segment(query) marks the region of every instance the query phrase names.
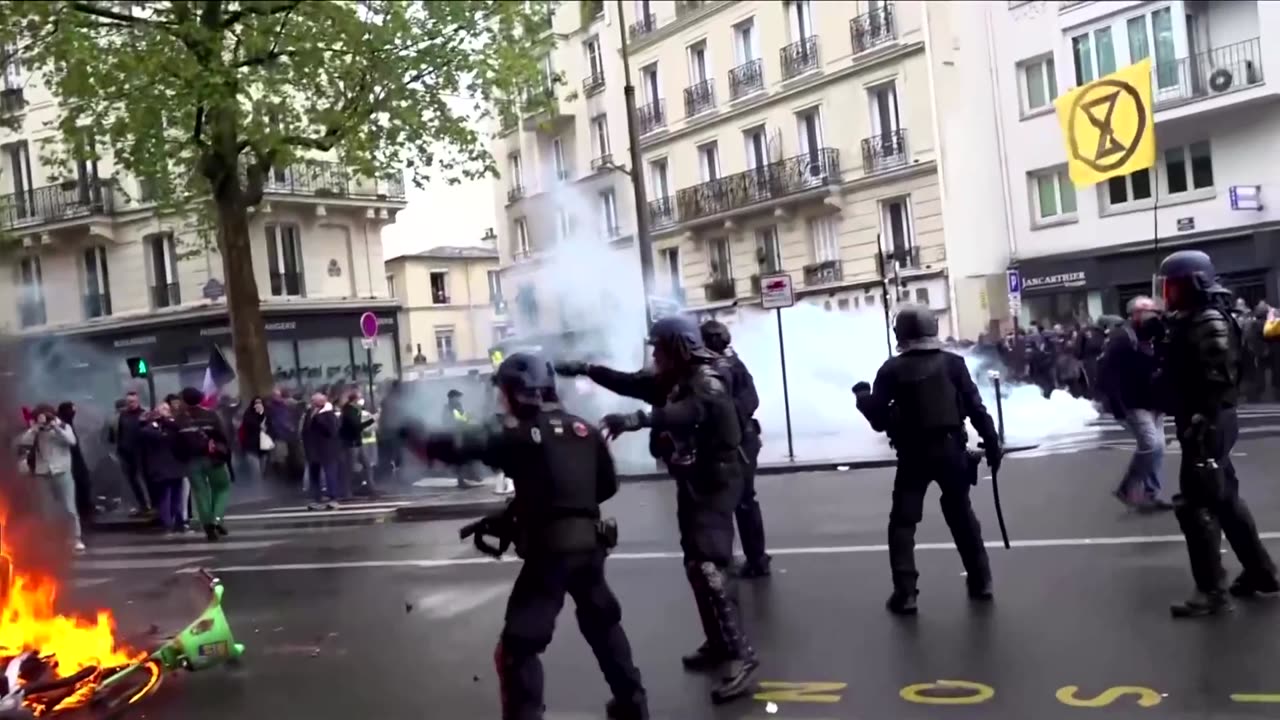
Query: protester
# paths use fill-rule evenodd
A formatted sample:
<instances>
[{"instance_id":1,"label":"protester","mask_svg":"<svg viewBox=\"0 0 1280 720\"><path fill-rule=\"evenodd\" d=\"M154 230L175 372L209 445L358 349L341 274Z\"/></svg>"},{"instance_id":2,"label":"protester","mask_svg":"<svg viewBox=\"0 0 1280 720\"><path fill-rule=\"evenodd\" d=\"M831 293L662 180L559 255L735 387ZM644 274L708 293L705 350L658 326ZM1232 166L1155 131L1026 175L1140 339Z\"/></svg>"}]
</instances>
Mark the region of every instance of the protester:
<instances>
[{"instance_id":1,"label":"protester","mask_svg":"<svg viewBox=\"0 0 1280 720\"><path fill-rule=\"evenodd\" d=\"M42 403L33 410L34 422L23 434L18 442L21 447L30 448L32 472L38 482L42 482L59 509L66 513L72 548L77 554L85 552L78 510L76 505L71 450L76 444L76 436L70 427L59 418L53 407Z\"/></svg>"},{"instance_id":2,"label":"protester","mask_svg":"<svg viewBox=\"0 0 1280 720\"><path fill-rule=\"evenodd\" d=\"M259 481L265 480L271 452L276 445L270 431L271 419L267 412L265 402L261 397L255 396L248 404L241 420L240 431L240 445L245 456Z\"/></svg>"},{"instance_id":3,"label":"protester","mask_svg":"<svg viewBox=\"0 0 1280 720\"><path fill-rule=\"evenodd\" d=\"M150 515L153 511L151 500L145 482L145 474L140 464L139 443L139 432L141 420L144 412L137 392L131 391L125 395L125 407L119 412L115 429L115 440L121 468L137 505L131 515Z\"/></svg>"},{"instance_id":4,"label":"protester","mask_svg":"<svg viewBox=\"0 0 1280 720\"><path fill-rule=\"evenodd\" d=\"M231 479L229 464L231 453L228 435L220 417L215 413L201 406L203 392L189 386L180 393L185 409L184 416L178 423L180 456L186 463L186 474L191 484L197 515L210 543L228 534L223 519L229 498Z\"/></svg>"},{"instance_id":5,"label":"protester","mask_svg":"<svg viewBox=\"0 0 1280 720\"><path fill-rule=\"evenodd\" d=\"M179 458L177 445L179 429L170 405L161 403L145 420L140 429L141 446L150 485L155 491L154 502L162 527L170 534L181 533L184 528L183 487L184 465Z\"/></svg>"},{"instance_id":6,"label":"protester","mask_svg":"<svg viewBox=\"0 0 1280 720\"><path fill-rule=\"evenodd\" d=\"M338 508L338 499L346 499L347 495L344 488L344 477L340 470L341 465L342 449L339 433L339 420L332 405L324 393L314 393L311 400L311 406L304 417L301 433L307 464L312 500L308 507L313 510Z\"/></svg>"},{"instance_id":7,"label":"protester","mask_svg":"<svg viewBox=\"0 0 1280 720\"><path fill-rule=\"evenodd\" d=\"M71 431L75 438L75 442L70 449L71 453L71 469L75 490L75 500L79 516L82 522L91 519L95 512L89 467L85 459L82 445L78 432L74 426L74 421L76 414L76 407L74 403L67 401L61 403L57 409L57 416Z\"/></svg>"}]
</instances>

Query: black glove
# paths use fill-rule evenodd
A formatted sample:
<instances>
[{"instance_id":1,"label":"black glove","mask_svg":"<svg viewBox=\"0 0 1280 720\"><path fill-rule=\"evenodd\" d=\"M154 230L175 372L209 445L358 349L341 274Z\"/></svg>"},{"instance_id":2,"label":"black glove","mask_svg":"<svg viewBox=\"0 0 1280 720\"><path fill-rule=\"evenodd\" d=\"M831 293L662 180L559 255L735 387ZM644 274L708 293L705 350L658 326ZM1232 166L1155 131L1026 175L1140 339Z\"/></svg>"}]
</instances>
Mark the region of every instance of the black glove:
<instances>
[{"instance_id":1,"label":"black glove","mask_svg":"<svg viewBox=\"0 0 1280 720\"><path fill-rule=\"evenodd\" d=\"M852 386L851 391L856 395L861 395L870 393L872 389L870 384L864 381L861 381Z\"/></svg>"},{"instance_id":2,"label":"black glove","mask_svg":"<svg viewBox=\"0 0 1280 720\"><path fill-rule=\"evenodd\" d=\"M982 442L978 445L984 450L984 452L988 466L992 473L998 472L1001 465L1003 453L1003 449L998 439L993 438Z\"/></svg>"},{"instance_id":3,"label":"black glove","mask_svg":"<svg viewBox=\"0 0 1280 720\"><path fill-rule=\"evenodd\" d=\"M601 426L610 441L627 432L639 430L644 427L645 416L642 410L629 413L618 413L606 415L601 421Z\"/></svg>"},{"instance_id":4,"label":"black glove","mask_svg":"<svg viewBox=\"0 0 1280 720\"><path fill-rule=\"evenodd\" d=\"M554 369L557 374L562 376L571 377L583 376L588 374L590 366L587 362L570 361L566 362L554 363Z\"/></svg>"}]
</instances>

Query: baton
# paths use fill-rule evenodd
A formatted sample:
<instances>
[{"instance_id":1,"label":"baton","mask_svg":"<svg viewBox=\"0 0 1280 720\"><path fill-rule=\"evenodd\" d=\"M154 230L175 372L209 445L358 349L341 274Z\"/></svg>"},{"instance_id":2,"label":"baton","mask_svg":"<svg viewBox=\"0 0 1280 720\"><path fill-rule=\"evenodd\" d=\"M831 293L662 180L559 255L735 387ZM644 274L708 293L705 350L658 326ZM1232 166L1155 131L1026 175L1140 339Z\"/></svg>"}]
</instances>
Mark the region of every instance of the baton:
<instances>
[{"instance_id":1,"label":"baton","mask_svg":"<svg viewBox=\"0 0 1280 720\"><path fill-rule=\"evenodd\" d=\"M993 370L987 373L994 386L998 429L1002 455L1005 439L1005 435L1000 375L998 371ZM1010 542L1003 514L998 487L998 471L993 468L991 472L993 499L1003 543L1006 550L1011 548Z\"/></svg>"}]
</instances>

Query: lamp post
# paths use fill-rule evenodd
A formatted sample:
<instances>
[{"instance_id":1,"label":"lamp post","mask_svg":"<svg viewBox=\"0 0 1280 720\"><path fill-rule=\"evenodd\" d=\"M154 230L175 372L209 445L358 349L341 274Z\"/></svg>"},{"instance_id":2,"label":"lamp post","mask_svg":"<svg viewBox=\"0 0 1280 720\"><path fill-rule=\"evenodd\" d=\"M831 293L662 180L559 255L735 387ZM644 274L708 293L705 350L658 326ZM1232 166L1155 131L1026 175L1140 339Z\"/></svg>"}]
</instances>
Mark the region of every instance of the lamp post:
<instances>
[{"instance_id":1,"label":"lamp post","mask_svg":"<svg viewBox=\"0 0 1280 720\"><path fill-rule=\"evenodd\" d=\"M632 82L628 51L628 43L623 4L623 0L617 0L617 13L621 47L621 54L625 80L624 91L627 125L630 148L631 178L635 203L636 240L641 269L645 308L646 334L652 323L652 313L649 300L653 295L654 276L652 244L649 232L648 205L642 170L635 88Z\"/></svg>"}]
</instances>

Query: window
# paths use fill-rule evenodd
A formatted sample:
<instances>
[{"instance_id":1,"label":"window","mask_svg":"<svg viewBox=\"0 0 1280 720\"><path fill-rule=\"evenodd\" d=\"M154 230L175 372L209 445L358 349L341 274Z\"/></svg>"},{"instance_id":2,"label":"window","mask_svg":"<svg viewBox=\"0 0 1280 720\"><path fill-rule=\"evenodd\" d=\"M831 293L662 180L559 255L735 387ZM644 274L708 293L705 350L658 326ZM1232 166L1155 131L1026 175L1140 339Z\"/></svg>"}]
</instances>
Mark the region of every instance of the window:
<instances>
[{"instance_id":1,"label":"window","mask_svg":"<svg viewBox=\"0 0 1280 720\"><path fill-rule=\"evenodd\" d=\"M656 200L669 197L670 193L668 179L668 161L664 158L656 160L650 162L650 192Z\"/></svg>"},{"instance_id":2,"label":"window","mask_svg":"<svg viewBox=\"0 0 1280 720\"><path fill-rule=\"evenodd\" d=\"M926 307L929 307L929 289L926 287L919 287L915 289L915 302Z\"/></svg>"},{"instance_id":3,"label":"window","mask_svg":"<svg viewBox=\"0 0 1280 720\"><path fill-rule=\"evenodd\" d=\"M454 343L454 329L451 327L435 329L435 341L438 361L442 363L451 363L456 362L457 358Z\"/></svg>"},{"instance_id":4,"label":"window","mask_svg":"<svg viewBox=\"0 0 1280 720\"><path fill-rule=\"evenodd\" d=\"M552 156L556 179L560 181L568 180L569 175L564 154L562 140L558 137L552 139L551 147L552 149Z\"/></svg>"},{"instance_id":5,"label":"window","mask_svg":"<svg viewBox=\"0 0 1280 720\"><path fill-rule=\"evenodd\" d=\"M496 270L487 271L487 280L490 302L495 304L503 302L503 297L500 272Z\"/></svg>"},{"instance_id":6,"label":"window","mask_svg":"<svg viewBox=\"0 0 1280 720\"><path fill-rule=\"evenodd\" d=\"M913 256L914 244L909 199L904 197L881 202L881 227L882 251L894 258L898 268L914 266Z\"/></svg>"},{"instance_id":7,"label":"window","mask_svg":"<svg viewBox=\"0 0 1280 720\"><path fill-rule=\"evenodd\" d=\"M45 324L47 320L43 295L41 262L39 256L27 256L21 258L16 268L16 284L19 290L18 305L20 326L25 328Z\"/></svg>"},{"instance_id":8,"label":"window","mask_svg":"<svg viewBox=\"0 0 1280 720\"><path fill-rule=\"evenodd\" d=\"M787 13L792 42L796 42L815 35L812 9L810 0L789 0Z\"/></svg>"},{"instance_id":9,"label":"window","mask_svg":"<svg viewBox=\"0 0 1280 720\"><path fill-rule=\"evenodd\" d=\"M605 158L611 154L610 148L608 128L606 115L601 114L595 117L592 122L594 141L597 158Z\"/></svg>"},{"instance_id":10,"label":"window","mask_svg":"<svg viewBox=\"0 0 1280 720\"><path fill-rule=\"evenodd\" d=\"M724 280L732 278L731 252L728 238L716 238L708 241L709 270L713 280Z\"/></svg>"},{"instance_id":11,"label":"window","mask_svg":"<svg viewBox=\"0 0 1280 720\"><path fill-rule=\"evenodd\" d=\"M746 165L749 170L763 167L769 164L768 153L768 143L765 126L762 125L743 131Z\"/></svg>"},{"instance_id":12,"label":"window","mask_svg":"<svg viewBox=\"0 0 1280 720\"><path fill-rule=\"evenodd\" d=\"M1176 147L1165 150L1164 154L1166 189L1169 196L1196 190L1211 189L1214 183L1210 146L1207 141L1200 141L1185 147Z\"/></svg>"},{"instance_id":13,"label":"window","mask_svg":"<svg viewBox=\"0 0 1280 720\"><path fill-rule=\"evenodd\" d=\"M588 71L591 78L603 78L604 72L603 70L599 39L593 36L584 43L587 60Z\"/></svg>"},{"instance_id":14,"label":"window","mask_svg":"<svg viewBox=\"0 0 1280 720\"><path fill-rule=\"evenodd\" d=\"M602 230L607 238L616 238L619 234L619 228L615 192L611 189L599 193L601 208L601 214Z\"/></svg>"},{"instance_id":15,"label":"window","mask_svg":"<svg viewBox=\"0 0 1280 720\"><path fill-rule=\"evenodd\" d=\"M530 254L530 245L527 227L527 223L525 219L521 218L516 220L514 224L515 232L515 246L513 249L513 253L517 258L526 257Z\"/></svg>"},{"instance_id":16,"label":"window","mask_svg":"<svg viewBox=\"0 0 1280 720\"><path fill-rule=\"evenodd\" d=\"M1033 222L1074 216L1077 209L1075 189L1065 168L1044 173L1034 174L1031 179L1034 202L1035 217Z\"/></svg>"},{"instance_id":17,"label":"window","mask_svg":"<svg viewBox=\"0 0 1280 720\"><path fill-rule=\"evenodd\" d=\"M450 301L448 290L448 270L433 270L429 273L432 303L439 305L447 305Z\"/></svg>"},{"instance_id":18,"label":"window","mask_svg":"<svg viewBox=\"0 0 1280 720\"><path fill-rule=\"evenodd\" d=\"M265 228L269 278L272 296L302 296L304 292L299 228L295 225L287 224L267 224Z\"/></svg>"},{"instance_id":19,"label":"window","mask_svg":"<svg viewBox=\"0 0 1280 720\"><path fill-rule=\"evenodd\" d=\"M734 26L734 48L737 65L741 66L760 57L758 46L758 35L755 31L754 18L750 18Z\"/></svg>"},{"instance_id":20,"label":"window","mask_svg":"<svg viewBox=\"0 0 1280 720\"><path fill-rule=\"evenodd\" d=\"M149 255L148 267L151 281L152 307L157 308L175 306L181 303L179 284L177 278L177 256L174 236L170 233L164 233L149 236L143 241Z\"/></svg>"},{"instance_id":21,"label":"window","mask_svg":"<svg viewBox=\"0 0 1280 720\"><path fill-rule=\"evenodd\" d=\"M839 260L839 249L833 220L829 215L810 219L807 224L813 260L817 263Z\"/></svg>"},{"instance_id":22,"label":"window","mask_svg":"<svg viewBox=\"0 0 1280 720\"><path fill-rule=\"evenodd\" d=\"M808 162L807 176L809 180L821 182L825 178L826 170L823 156L821 151L824 143L821 113L819 108L815 107L796 113L797 127L799 138L799 145L803 154L807 156Z\"/></svg>"},{"instance_id":23,"label":"window","mask_svg":"<svg viewBox=\"0 0 1280 720\"><path fill-rule=\"evenodd\" d=\"M900 127L900 122L896 89L896 82L891 81L868 89L868 96L871 113L871 124L873 135L886 136L894 134Z\"/></svg>"},{"instance_id":24,"label":"window","mask_svg":"<svg viewBox=\"0 0 1280 720\"><path fill-rule=\"evenodd\" d=\"M707 53L707 46L704 40L687 47L689 86L698 85L708 80L712 75L709 66L709 61Z\"/></svg>"},{"instance_id":25,"label":"window","mask_svg":"<svg viewBox=\"0 0 1280 720\"><path fill-rule=\"evenodd\" d=\"M658 66L656 62L641 68L641 87L645 105L655 103L661 99L659 84Z\"/></svg>"},{"instance_id":26,"label":"window","mask_svg":"<svg viewBox=\"0 0 1280 720\"><path fill-rule=\"evenodd\" d=\"M85 295L84 300L85 319L111 315L110 283L106 248L102 246L94 246L84 250L83 261Z\"/></svg>"},{"instance_id":27,"label":"window","mask_svg":"<svg viewBox=\"0 0 1280 720\"><path fill-rule=\"evenodd\" d=\"M386 275L386 279L388 296L392 297L396 297L395 276L390 274Z\"/></svg>"},{"instance_id":28,"label":"window","mask_svg":"<svg viewBox=\"0 0 1280 720\"><path fill-rule=\"evenodd\" d=\"M1110 28L1104 27L1089 33L1078 35L1072 39L1073 55L1075 68L1076 84L1080 85L1090 82L1099 77L1113 73L1116 69L1115 55Z\"/></svg>"},{"instance_id":29,"label":"window","mask_svg":"<svg viewBox=\"0 0 1280 720\"><path fill-rule=\"evenodd\" d=\"M782 262L777 231L775 226L769 226L756 231L757 253L758 262L762 273L775 273L782 271Z\"/></svg>"},{"instance_id":30,"label":"window","mask_svg":"<svg viewBox=\"0 0 1280 720\"><path fill-rule=\"evenodd\" d=\"M519 153L513 153L508 157L509 162L511 190L519 191L524 188L523 177L522 161Z\"/></svg>"},{"instance_id":31,"label":"window","mask_svg":"<svg viewBox=\"0 0 1280 720\"><path fill-rule=\"evenodd\" d=\"M1019 66L1019 79L1023 114L1049 107L1058 94L1056 79L1056 68L1052 55L1026 61Z\"/></svg>"},{"instance_id":32,"label":"window","mask_svg":"<svg viewBox=\"0 0 1280 720\"><path fill-rule=\"evenodd\" d=\"M681 278L680 256L678 247L673 247L660 250L661 267L667 283L666 287L667 291L674 295L680 290L682 285Z\"/></svg>"},{"instance_id":33,"label":"window","mask_svg":"<svg viewBox=\"0 0 1280 720\"><path fill-rule=\"evenodd\" d=\"M699 159L700 178L704 182L716 180L720 177L720 170L718 154L718 144L714 141L698 146L697 150Z\"/></svg>"},{"instance_id":34,"label":"window","mask_svg":"<svg viewBox=\"0 0 1280 720\"><path fill-rule=\"evenodd\" d=\"M1170 7L1164 7L1147 14L1129 19L1126 24L1126 32L1130 63L1134 63L1152 56L1151 38L1154 38L1154 51L1155 79L1158 88L1165 90L1178 87L1179 81L1179 68L1176 60Z\"/></svg>"},{"instance_id":35,"label":"window","mask_svg":"<svg viewBox=\"0 0 1280 720\"><path fill-rule=\"evenodd\" d=\"M1149 200L1152 198L1152 189L1151 178L1149 170L1143 169L1126 176L1113 177L1107 181L1106 204L1110 207L1122 206L1127 203Z\"/></svg>"},{"instance_id":36,"label":"window","mask_svg":"<svg viewBox=\"0 0 1280 720\"><path fill-rule=\"evenodd\" d=\"M32 168L27 141L24 140L4 145L3 149L8 165L6 174L11 180L12 199L15 200L12 211L18 220L29 217L36 211L32 205L30 191L34 189Z\"/></svg>"},{"instance_id":37,"label":"window","mask_svg":"<svg viewBox=\"0 0 1280 720\"><path fill-rule=\"evenodd\" d=\"M572 235L572 220L568 211L563 208L557 208L557 241L564 242L569 240Z\"/></svg>"},{"instance_id":38,"label":"window","mask_svg":"<svg viewBox=\"0 0 1280 720\"><path fill-rule=\"evenodd\" d=\"M9 90L17 90L22 88L22 69L19 55L20 49L15 45L8 45L1 48L4 55L3 71L4 89Z\"/></svg>"}]
</instances>

